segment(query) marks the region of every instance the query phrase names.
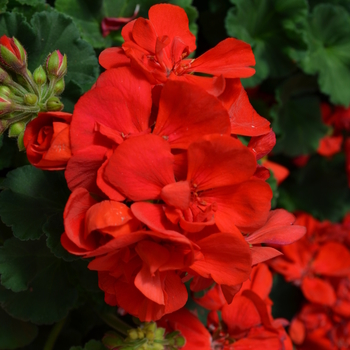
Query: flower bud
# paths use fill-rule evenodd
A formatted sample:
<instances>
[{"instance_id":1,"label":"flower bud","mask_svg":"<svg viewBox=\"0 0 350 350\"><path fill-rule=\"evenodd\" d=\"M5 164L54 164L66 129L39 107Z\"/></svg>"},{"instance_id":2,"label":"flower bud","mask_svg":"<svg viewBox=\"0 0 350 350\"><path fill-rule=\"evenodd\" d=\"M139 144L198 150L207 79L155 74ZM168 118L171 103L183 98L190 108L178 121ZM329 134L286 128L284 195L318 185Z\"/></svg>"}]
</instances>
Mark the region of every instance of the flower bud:
<instances>
[{"instance_id":1,"label":"flower bud","mask_svg":"<svg viewBox=\"0 0 350 350\"><path fill-rule=\"evenodd\" d=\"M59 95L64 91L65 87L65 83L63 78L62 78L56 82L54 88L54 93L55 95Z\"/></svg>"},{"instance_id":2,"label":"flower bud","mask_svg":"<svg viewBox=\"0 0 350 350\"><path fill-rule=\"evenodd\" d=\"M59 99L59 98L54 96L49 98L46 104L46 107L48 111L58 111L62 110L64 106L63 105Z\"/></svg>"},{"instance_id":3,"label":"flower bud","mask_svg":"<svg viewBox=\"0 0 350 350\"><path fill-rule=\"evenodd\" d=\"M25 94L24 98L24 102L26 105L33 106L37 104L38 100L38 99L37 95L30 93L26 93L28 94Z\"/></svg>"},{"instance_id":4,"label":"flower bud","mask_svg":"<svg viewBox=\"0 0 350 350\"><path fill-rule=\"evenodd\" d=\"M33 74L33 78L35 82L38 86L41 86L46 83L47 79L47 76L45 71L42 66L38 66L40 67L36 68Z\"/></svg>"},{"instance_id":5,"label":"flower bud","mask_svg":"<svg viewBox=\"0 0 350 350\"><path fill-rule=\"evenodd\" d=\"M3 69L0 66L0 83L2 83L7 84L12 81L12 79L10 75Z\"/></svg>"},{"instance_id":6,"label":"flower bud","mask_svg":"<svg viewBox=\"0 0 350 350\"><path fill-rule=\"evenodd\" d=\"M9 131L9 137L16 137L20 135L25 129L26 125L26 123L22 121L20 121L15 123L14 123L10 126Z\"/></svg>"},{"instance_id":7,"label":"flower bud","mask_svg":"<svg viewBox=\"0 0 350 350\"><path fill-rule=\"evenodd\" d=\"M5 86L0 86L0 96L5 96L10 99L13 95L13 93L9 87Z\"/></svg>"},{"instance_id":8,"label":"flower bud","mask_svg":"<svg viewBox=\"0 0 350 350\"><path fill-rule=\"evenodd\" d=\"M10 99L9 100L6 96L2 95L1 97L0 95L0 115L3 115L13 110L13 105Z\"/></svg>"},{"instance_id":9,"label":"flower bud","mask_svg":"<svg viewBox=\"0 0 350 350\"><path fill-rule=\"evenodd\" d=\"M63 77L67 72L67 58L66 54L62 55L59 50L55 51L49 55L46 61L46 70L48 74L53 76L59 78Z\"/></svg>"},{"instance_id":10,"label":"flower bud","mask_svg":"<svg viewBox=\"0 0 350 350\"><path fill-rule=\"evenodd\" d=\"M109 349L113 350L114 349L118 346L122 344L123 344L123 339L118 335L114 332L109 332L105 334L102 340L103 343L106 348Z\"/></svg>"},{"instance_id":11,"label":"flower bud","mask_svg":"<svg viewBox=\"0 0 350 350\"><path fill-rule=\"evenodd\" d=\"M5 66L13 70L17 73L21 73L27 66L27 55L25 50L16 38L9 38L4 34L0 39L0 62Z\"/></svg>"}]
</instances>

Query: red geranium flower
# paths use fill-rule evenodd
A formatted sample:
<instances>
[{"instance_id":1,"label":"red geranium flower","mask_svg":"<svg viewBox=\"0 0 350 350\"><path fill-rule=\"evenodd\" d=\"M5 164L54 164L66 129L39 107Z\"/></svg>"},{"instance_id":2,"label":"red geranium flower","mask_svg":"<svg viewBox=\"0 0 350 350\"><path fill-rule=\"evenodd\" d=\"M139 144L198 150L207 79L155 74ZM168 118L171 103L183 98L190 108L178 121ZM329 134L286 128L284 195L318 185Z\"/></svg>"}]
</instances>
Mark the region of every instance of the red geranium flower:
<instances>
[{"instance_id":1,"label":"red geranium flower","mask_svg":"<svg viewBox=\"0 0 350 350\"><path fill-rule=\"evenodd\" d=\"M71 149L69 136L70 134L70 124L72 116L70 113L58 112L42 112L35 119L28 123L25 131L23 140L26 150L28 159L32 165L38 168L46 170L60 170L65 169L68 161L71 157Z\"/></svg>"},{"instance_id":2,"label":"red geranium flower","mask_svg":"<svg viewBox=\"0 0 350 350\"><path fill-rule=\"evenodd\" d=\"M227 78L248 77L254 74L254 69L249 67L256 63L250 45L236 39L230 38L225 40L195 60L185 58L196 49L195 36L189 31L187 15L182 8L168 4L158 4L149 9L149 20L142 18L132 21L123 28L122 35L125 41L121 48L113 48L107 49L99 56L100 64L107 69L123 65L130 64L138 69L142 70L153 84L159 82L164 83L169 77L175 80L177 76L183 76L193 72L207 73L217 76L222 75ZM204 78L189 76L189 80L201 82Z\"/></svg>"}]
</instances>

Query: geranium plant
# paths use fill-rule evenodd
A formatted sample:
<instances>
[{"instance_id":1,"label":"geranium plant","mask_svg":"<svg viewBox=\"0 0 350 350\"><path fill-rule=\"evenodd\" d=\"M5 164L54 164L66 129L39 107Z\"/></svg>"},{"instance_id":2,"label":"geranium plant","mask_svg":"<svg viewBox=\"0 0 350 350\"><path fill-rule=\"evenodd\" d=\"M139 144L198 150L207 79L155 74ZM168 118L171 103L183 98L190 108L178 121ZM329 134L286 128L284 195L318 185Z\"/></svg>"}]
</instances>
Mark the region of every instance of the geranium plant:
<instances>
[{"instance_id":1,"label":"geranium plant","mask_svg":"<svg viewBox=\"0 0 350 350\"><path fill-rule=\"evenodd\" d=\"M170 350L308 349L345 349L350 343L346 335L350 322L348 277L350 273L349 236L349 114L350 96L346 87L350 76L349 40L350 6L346 0L336 2L296 0L286 3L275 0L187 1L141 1L11 0L0 2L0 168L2 172L0 200L0 322L0 349L138 350Z\"/></svg>"}]
</instances>

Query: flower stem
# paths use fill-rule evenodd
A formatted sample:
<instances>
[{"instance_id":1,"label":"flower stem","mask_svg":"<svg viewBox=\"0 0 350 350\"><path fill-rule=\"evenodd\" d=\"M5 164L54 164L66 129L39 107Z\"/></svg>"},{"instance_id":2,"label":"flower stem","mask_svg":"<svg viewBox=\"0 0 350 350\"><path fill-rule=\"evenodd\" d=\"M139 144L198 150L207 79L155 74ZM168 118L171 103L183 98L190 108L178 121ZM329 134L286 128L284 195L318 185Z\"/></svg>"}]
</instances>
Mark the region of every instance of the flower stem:
<instances>
[{"instance_id":1,"label":"flower stem","mask_svg":"<svg viewBox=\"0 0 350 350\"><path fill-rule=\"evenodd\" d=\"M55 343L63 327L66 320L66 318L64 318L53 326L45 344L43 350L53 350L54 346Z\"/></svg>"}]
</instances>

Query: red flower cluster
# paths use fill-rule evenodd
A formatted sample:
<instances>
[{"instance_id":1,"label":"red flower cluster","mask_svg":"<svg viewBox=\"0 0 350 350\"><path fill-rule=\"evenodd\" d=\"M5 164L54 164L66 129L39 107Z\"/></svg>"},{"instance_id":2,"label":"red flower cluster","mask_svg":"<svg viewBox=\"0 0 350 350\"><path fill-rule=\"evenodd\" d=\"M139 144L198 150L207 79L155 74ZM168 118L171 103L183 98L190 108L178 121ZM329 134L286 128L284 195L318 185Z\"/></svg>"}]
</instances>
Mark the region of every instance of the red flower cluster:
<instances>
[{"instance_id":1,"label":"red flower cluster","mask_svg":"<svg viewBox=\"0 0 350 350\"><path fill-rule=\"evenodd\" d=\"M268 246L272 243L287 244L296 240L306 232L302 226L292 226L295 217L283 210L270 211L271 189L265 181L269 176L268 169L257 165L257 161L269 152L275 144L275 138L267 120L259 116L251 106L239 79L253 74L254 57L249 45L234 39L227 39L197 59L185 59L195 48L195 39L188 29L188 19L183 9L172 5L154 5L149 12L149 20L139 18L127 24L122 31L125 42L121 48L108 49L101 54L100 61L107 70L99 78L94 87L81 98L75 107L70 128L72 155L67 164L66 177L68 185L72 192L64 212L65 232L60 241L69 252L93 259L88 268L98 271L100 288L104 291L106 303L119 306L142 321L156 320L183 307L187 299L186 280L192 279L191 290L198 291L216 283L229 302L249 276L253 265L279 255L279 251ZM252 136L247 147L243 144L236 135ZM211 78L188 73L207 72Z\"/></svg>"},{"instance_id":2,"label":"red flower cluster","mask_svg":"<svg viewBox=\"0 0 350 350\"><path fill-rule=\"evenodd\" d=\"M286 280L299 285L308 302L292 322L290 330L291 337L295 343L300 345L300 349L348 349L350 345L349 331L350 321L350 215L346 217L342 224L334 224L328 221L320 222L307 214L298 214L296 223L307 226L307 234L297 242L281 248L284 255L271 261L270 265L278 272L285 276Z\"/></svg>"},{"instance_id":3,"label":"red flower cluster","mask_svg":"<svg viewBox=\"0 0 350 350\"><path fill-rule=\"evenodd\" d=\"M183 350L209 350L213 349L228 350L239 350L252 349L263 350L267 349L278 350L292 350L292 344L283 327L289 324L285 319L273 319L271 315L271 301L268 297L272 286L272 274L264 263L252 268L251 279L244 282L241 289L234 298L230 306L218 285L208 291L205 296L194 300L202 306L210 310L207 326L210 332L203 326L197 318L188 311L184 309L163 317L158 323L169 331L179 330L186 340L186 344ZM218 311L221 311L221 320L219 320Z\"/></svg>"}]
</instances>

